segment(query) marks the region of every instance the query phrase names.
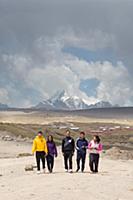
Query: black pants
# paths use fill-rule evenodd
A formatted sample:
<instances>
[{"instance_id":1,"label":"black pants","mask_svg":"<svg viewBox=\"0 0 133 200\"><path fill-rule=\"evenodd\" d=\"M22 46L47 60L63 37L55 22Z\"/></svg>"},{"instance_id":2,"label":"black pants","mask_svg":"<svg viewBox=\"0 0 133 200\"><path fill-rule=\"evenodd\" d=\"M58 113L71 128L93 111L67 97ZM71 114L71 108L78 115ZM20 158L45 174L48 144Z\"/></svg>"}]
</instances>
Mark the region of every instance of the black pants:
<instances>
[{"instance_id":1,"label":"black pants","mask_svg":"<svg viewBox=\"0 0 133 200\"><path fill-rule=\"evenodd\" d=\"M99 154L91 153L90 154L90 160L89 161L90 169L92 172L96 172L97 174L98 170L99 158Z\"/></svg>"},{"instance_id":2,"label":"black pants","mask_svg":"<svg viewBox=\"0 0 133 200\"><path fill-rule=\"evenodd\" d=\"M44 170L45 168L45 152L43 151L39 152L38 150L36 153L36 155L37 169L39 172L40 170L40 161L42 161L42 166Z\"/></svg>"},{"instance_id":3,"label":"black pants","mask_svg":"<svg viewBox=\"0 0 133 200\"><path fill-rule=\"evenodd\" d=\"M87 153L77 152L77 170L79 170L80 168L80 160L82 163L81 170L84 171L85 166L86 154Z\"/></svg>"},{"instance_id":4,"label":"black pants","mask_svg":"<svg viewBox=\"0 0 133 200\"><path fill-rule=\"evenodd\" d=\"M72 167L72 162L73 152L69 151L71 152L64 152L64 160L65 168L66 170L70 169L71 171ZM68 160L69 162L69 167L68 164Z\"/></svg>"},{"instance_id":5,"label":"black pants","mask_svg":"<svg viewBox=\"0 0 133 200\"><path fill-rule=\"evenodd\" d=\"M54 156L50 155L47 155L46 159L47 157L47 166L49 171L52 172L54 165Z\"/></svg>"}]
</instances>

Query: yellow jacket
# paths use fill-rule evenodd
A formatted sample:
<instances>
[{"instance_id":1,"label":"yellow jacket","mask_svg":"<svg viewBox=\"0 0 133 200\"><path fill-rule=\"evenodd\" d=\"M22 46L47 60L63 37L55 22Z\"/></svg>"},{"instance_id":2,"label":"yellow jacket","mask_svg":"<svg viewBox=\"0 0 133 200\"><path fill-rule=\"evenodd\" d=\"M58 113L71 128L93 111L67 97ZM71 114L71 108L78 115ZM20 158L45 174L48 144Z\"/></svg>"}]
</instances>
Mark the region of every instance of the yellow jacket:
<instances>
[{"instance_id":1,"label":"yellow jacket","mask_svg":"<svg viewBox=\"0 0 133 200\"><path fill-rule=\"evenodd\" d=\"M41 137L36 136L36 137L33 142L32 150L32 154L33 153L37 151L43 151L47 154L48 153L47 144L45 138L43 136Z\"/></svg>"}]
</instances>

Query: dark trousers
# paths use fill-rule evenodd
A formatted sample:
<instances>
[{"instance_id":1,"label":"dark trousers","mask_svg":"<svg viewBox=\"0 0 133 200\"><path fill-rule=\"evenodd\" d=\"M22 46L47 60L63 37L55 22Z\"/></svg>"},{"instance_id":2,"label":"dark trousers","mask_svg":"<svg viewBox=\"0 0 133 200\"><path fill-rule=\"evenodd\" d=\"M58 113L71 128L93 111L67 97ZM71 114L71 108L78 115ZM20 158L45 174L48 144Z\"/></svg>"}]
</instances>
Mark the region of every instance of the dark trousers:
<instances>
[{"instance_id":1,"label":"dark trousers","mask_svg":"<svg viewBox=\"0 0 133 200\"><path fill-rule=\"evenodd\" d=\"M85 166L86 154L87 153L77 152L77 170L79 170L80 168L80 160L82 164L81 169L83 171L84 171Z\"/></svg>"},{"instance_id":2,"label":"dark trousers","mask_svg":"<svg viewBox=\"0 0 133 200\"><path fill-rule=\"evenodd\" d=\"M64 152L64 160L65 168L66 170L70 169L71 171L72 167L72 161L73 153L71 152ZM69 161L69 165L68 167L68 163Z\"/></svg>"},{"instance_id":3,"label":"dark trousers","mask_svg":"<svg viewBox=\"0 0 133 200\"><path fill-rule=\"evenodd\" d=\"M99 154L91 153L90 152L90 156L89 163L90 169L92 172L96 172L97 174L98 170L99 158Z\"/></svg>"},{"instance_id":4,"label":"dark trousers","mask_svg":"<svg viewBox=\"0 0 133 200\"><path fill-rule=\"evenodd\" d=\"M46 160L47 158L47 166L49 171L52 172L54 165L54 156L50 155L47 155Z\"/></svg>"},{"instance_id":5,"label":"dark trousers","mask_svg":"<svg viewBox=\"0 0 133 200\"><path fill-rule=\"evenodd\" d=\"M36 155L37 169L39 172L40 170L40 161L42 161L42 166L44 170L45 168L45 152L43 151L39 152L38 150L36 153Z\"/></svg>"}]
</instances>

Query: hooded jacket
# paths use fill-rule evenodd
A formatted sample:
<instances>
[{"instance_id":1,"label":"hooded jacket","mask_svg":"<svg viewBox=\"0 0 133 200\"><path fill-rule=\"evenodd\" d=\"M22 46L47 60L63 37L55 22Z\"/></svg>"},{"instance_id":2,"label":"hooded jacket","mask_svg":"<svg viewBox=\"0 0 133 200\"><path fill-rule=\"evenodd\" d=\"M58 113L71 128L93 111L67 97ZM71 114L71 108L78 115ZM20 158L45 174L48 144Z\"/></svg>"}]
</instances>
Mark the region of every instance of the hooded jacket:
<instances>
[{"instance_id":1,"label":"hooded jacket","mask_svg":"<svg viewBox=\"0 0 133 200\"><path fill-rule=\"evenodd\" d=\"M47 144L45 139L42 135L41 137L35 136L37 137L33 140L32 153L39 151L39 152L43 151L47 154L48 153Z\"/></svg>"}]
</instances>

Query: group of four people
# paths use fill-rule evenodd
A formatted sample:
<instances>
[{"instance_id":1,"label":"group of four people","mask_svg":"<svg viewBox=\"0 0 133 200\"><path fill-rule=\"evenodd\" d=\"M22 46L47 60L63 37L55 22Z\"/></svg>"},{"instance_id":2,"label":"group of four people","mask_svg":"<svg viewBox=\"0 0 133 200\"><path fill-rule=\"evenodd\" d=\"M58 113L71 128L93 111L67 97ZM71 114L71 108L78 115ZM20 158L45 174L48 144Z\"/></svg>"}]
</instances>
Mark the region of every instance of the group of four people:
<instances>
[{"instance_id":1,"label":"group of four people","mask_svg":"<svg viewBox=\"0 0 133 200\"><path fill-rule=\"evenodd\" d=\"M62 141L62 155L63 153L64 161L65 171L68 172L72 173L73 165L72 159L76 148L77 154L77 160L76 158L77 164L77 168L76 172L80 171L80 161L81 163L81 171L84 172L86 159L87 149L89 149L89 164L91 172L96 173L98 172L99 156L99 154L102 150L102 143L101 145L99 136L95 135L91 141L89 143L85 137L85 133L80 131L80 135L76 142L74 140L71 136L71 134L69 130L68 131L67 129L65 138ZM43 172L45 173L45 157L47 161L47 166L50 173L52 173L54 165L54 157L58 156L57 148L52 135L47 136L47 142L43 136L43 135L42 131L39 131L37 136L36 137L33 142L32 151L33 155L35 152L36 157L37 167L37 172L39 175L40 171L40 161L42 161Z\"/></svg>"}]
</instances>

